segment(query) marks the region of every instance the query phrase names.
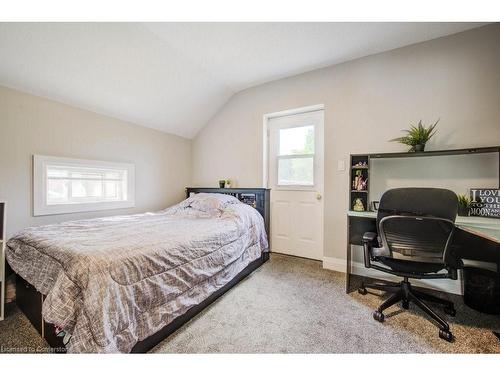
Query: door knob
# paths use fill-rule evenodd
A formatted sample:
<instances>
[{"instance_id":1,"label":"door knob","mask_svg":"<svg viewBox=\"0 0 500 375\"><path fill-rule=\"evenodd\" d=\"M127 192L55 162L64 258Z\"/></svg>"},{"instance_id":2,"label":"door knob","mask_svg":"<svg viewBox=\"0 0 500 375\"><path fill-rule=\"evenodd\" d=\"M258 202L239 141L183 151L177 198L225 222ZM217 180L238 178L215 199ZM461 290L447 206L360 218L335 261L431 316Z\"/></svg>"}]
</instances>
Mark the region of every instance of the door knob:
<instances>
[{"instance_id":1,"label":"door knob","mask_svg":"<svg viewBox=\"0 0 500 375\"><path fill-rule=\"evenodd\" d=\"M316 197L317 200L321 200L322 198L322 196L319 192L318 194L317 192Z\"/></svg>"}]
</instances>

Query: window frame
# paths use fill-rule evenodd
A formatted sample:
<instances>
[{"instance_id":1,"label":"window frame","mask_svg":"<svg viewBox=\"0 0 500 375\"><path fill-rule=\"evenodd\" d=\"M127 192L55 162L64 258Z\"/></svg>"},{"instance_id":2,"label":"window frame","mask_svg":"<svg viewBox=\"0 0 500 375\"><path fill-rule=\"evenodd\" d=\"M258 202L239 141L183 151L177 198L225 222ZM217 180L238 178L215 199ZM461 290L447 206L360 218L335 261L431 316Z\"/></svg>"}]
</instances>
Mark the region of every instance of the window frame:
<instances>
[{"instance_id":1,"label":"window frame","mask_svg":"<svg viewBox=\"0 0 500 375\"><path fill-rule=\"evenodd\" d=\"M288 187L299 188L311 188L315 187L315 177L314 179L315 171L315 154L295 154L291 155L276 155L276 185L280 188ZM313 184L279 184L279 170L280 160L286 160L288 159L312 159L313 167L312 171L313 175Z\"/></svg>"},{"instance_id":2,"label":"window frame","mask_svg":"<svg viewBox=\"0 0 500 375\"><path fill-rule=\"evenodd\" d=\"M135 207L135 165L130 163L123 163L103 161L39 155L33 155L33 215L38 216L86 212L118 209ZM47 204L47 166L51 165L103 169L113 169L126 170L127 174L127 199L116 201L87 202L75 203Z\"/></svg>"},{"instance_id":3,"label":"window frame","mask_svg":"<svg viewBox=\"0 0 500 375\"><path fill-rule=\"evenodd\" d=\"M275 127L276 134L275 141L276 152L274 165L275 171L275 178L274 185L280 190L289 190L312 191L317 190L317 181L316 177L317 169L317 134L317 123L309 123L299 118L299 121L295 123L276 124ZM301 154L279 155L280 142L281 142L280 130L285 129L297 128L311 126L312 126L314 131L314 153L310 154ZM309 185L299 184L279 184L279 159L302 158L313 158L313 184ZM311 113L301 113L300 115L309 116Z\"/></svg>"}]
</instances>

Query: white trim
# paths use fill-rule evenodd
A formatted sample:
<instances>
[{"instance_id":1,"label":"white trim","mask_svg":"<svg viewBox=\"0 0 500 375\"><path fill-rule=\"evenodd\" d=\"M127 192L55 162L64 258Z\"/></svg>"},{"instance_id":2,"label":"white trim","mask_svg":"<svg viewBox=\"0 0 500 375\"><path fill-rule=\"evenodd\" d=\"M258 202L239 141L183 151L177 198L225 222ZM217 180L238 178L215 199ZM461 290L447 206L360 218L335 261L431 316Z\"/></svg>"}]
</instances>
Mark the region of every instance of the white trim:
<instances>
[{"instance_id":1,"label":"white trim","mask_svg":"<svg viewBox=\"0 0 500 375\"><path fill-rule=\"evenodd\" d=\"M271 189L271 229L275 224L273 209L278 193L285 194L292 191L298 192L302 192L307 195L307 200L311 199L315 196L314 202L319 205L321 223L316 226L321 232L318 237L317 249L312 246L308 255L301 252L288 249L286 253L292 255L313 258L318 260L322 259L324 251L324 200L321 199L324 193L324 133L325 107L323 103L315 105L271 113L265 114L263 118L263 185ZM279 144L279 134L274 133L280 129L300 127L305 125L304 121L309 125L314 125L314 152L313 157L314 177L314 181L313 185L277 185L277 168L277 144ZM271 237L271 248L274 252L274 241ZM273 141L275 136L277 141ZM317 203L316 199L321 201ZM276 173L276 177L272 176Z\"/></svg>"},{"instance_id":2,"label":"white trim","mask_svg":"<svg viewBox=\"0 0 500 375\"><path fill-rule=\"evenodd\" d=\"M279 117L281 117L298 114L306 113L320 110L324 110L325 107L324 104L315 104L317 105L313 105L296 108L293 108L280 111L266 114L263 116L269 119Z\"/></svg>"},{"instance_id":3,"label":"white trim","mask_svg":"<svg viewBox=\"0 0 500 375\"><path fill-rule=\"evenodd\" d=\"M344 273L346 272L347 262L345 259L338 258L334 257L330 257L324 256L323 259L323 268L335 271Z\"/></svg>"},{"instance_id":4,"label":"white trim","mask_svg":"<svg viewBox=\"0 0 500 375\"><path fill-rule=\"evenodd\" d=\"M323 257L323 268L326 269L335 271L343 273L345 273L346 269L346 260L340 259L341 258L329 257Z\"/></svg>"},{"instance_id":5,"label":"white trim","mask_svg":"<svg viewBox=\"0 0 500 375\"><path fill-rule=\"evenodd\" d=\"M59 214L83 212L106 210L135 207L135 168L134 164L92 160L78 159L39 155L33 155L33 215L37 216ZM127 199L122 201L96 202L75 203L67 204L48 205L46 201L46 164L49 163L71 166L94 166L99 168L120 169L127 171Z\"/></svg>"},{"instance_id":6,"label":"white trim","mask_svg":"<svg viewBox=\"0 0 500 375\"><path fill-rule=\"evenodd\" d=\"M324 169L324 110L316 110L318 111L298 113L292 115L276 117L268 119L269 139L268 137L270 159L268 159L268 184L272 189L279 190L284 190L323 191ZM314 152L310 154L284 155L280 155L281 130L293 128L304 127L305 124L312 127L314 131ZM291 158L312 158L313 166L313 183L309 185L291 184L279 184L279 161Z\"/></svg>"},{"instance_id":7,"label":"white trim","mask_svg":"<svg viewBox=\"0 0 500 375\"><path fill-rule=\"evenodd\" d=\"M263 117L263 140L262 138L263 144L263 164L262 187L267 188L269 187L268 178L268 169L269 147L269 134L268 119L265 114Z\"/></svg>"},{"instance_id":8,"label":"white trim","mask_svg":"<svg viewBox=\"0 0 500 375\"><path fill-rule=\"evenodd\" d=\"M416 286L427 288L454 294L463 295L462 279L460 273L458 280L445 279L423 280L414 279L410 282ZM351 273L357 275L369 277L389 281L397 282L401 280L401 278L372 269L365 268L363 263L351 261ZM347 260L333 257L323 257L323 268L343 273L345 273L347 265L346 261Z\"/></svg>"}]
</instances>

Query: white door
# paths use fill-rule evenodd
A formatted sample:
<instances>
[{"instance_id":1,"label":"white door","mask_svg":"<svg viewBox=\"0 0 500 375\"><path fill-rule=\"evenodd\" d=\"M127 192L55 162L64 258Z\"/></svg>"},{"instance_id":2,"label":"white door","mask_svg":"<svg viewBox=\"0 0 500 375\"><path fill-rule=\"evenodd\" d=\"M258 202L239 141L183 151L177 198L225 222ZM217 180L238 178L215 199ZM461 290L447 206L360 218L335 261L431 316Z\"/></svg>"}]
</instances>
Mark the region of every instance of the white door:
<instances>
[{"instance_id":1,"label":"white door","mask_svg":"<svg viewBox=\"0 0 500 375\"><path fill-rule=\"evenodd\" d=\"M311 112L289 115L268 119L268 125L269 155L268 184L271 189L271 251L281 253L313 259L322 260L323 256L323 219L324 159L323 155L324 151L323 128L324 117L323 109Z\"/></svg>"}]
</instances>

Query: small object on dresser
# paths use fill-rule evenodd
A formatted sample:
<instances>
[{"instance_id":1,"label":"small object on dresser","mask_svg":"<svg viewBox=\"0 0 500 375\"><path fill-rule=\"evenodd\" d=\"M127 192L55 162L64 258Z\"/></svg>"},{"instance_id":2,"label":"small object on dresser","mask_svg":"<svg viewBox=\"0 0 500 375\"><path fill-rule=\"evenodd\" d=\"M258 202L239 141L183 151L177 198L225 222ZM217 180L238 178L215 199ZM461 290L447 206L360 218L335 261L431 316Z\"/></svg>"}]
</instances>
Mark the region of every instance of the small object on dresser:
<instances>
[{"instance_id":1,"label":"small object on dresser","mask_svg":"<svg viewBox=\"0 0 500 375\"><path fill-rule=\"evenodd\" d=\"M379 201L373 201L371 202L372 206L372 211L376 211L374 212L378 211Z\"/></svg>"},{"instance_id":2,"label":"small object on dresser","mask_svg":"<svg viewBox=\"0 0 500 375\"><path fill-rule=\"evenodd\" d=\"M363 203L361 199L360 198L356 198L353 204L353 210L356 211L365 211L365 208Z\"/></svg>"},{"instance_id":3,"label":"small object on dresser","mask_svg":"<svg viewBox=\"0 0 500 375\"><path fill-rule=\"evenodd\" d=\"M226 180L219 180L219 187L221 188L225 188Z\"/></svg>"},{"instance_id":4,"label":"small object on dresser","mask_svg":"<svg viewBox=\"0 0 500 375\"><path fill-rule=\"evenodd\" d=\"M231 188L231 181L232 180L229 179L225 180L225 188Z\"/></svg>"}]
</instances>

